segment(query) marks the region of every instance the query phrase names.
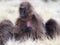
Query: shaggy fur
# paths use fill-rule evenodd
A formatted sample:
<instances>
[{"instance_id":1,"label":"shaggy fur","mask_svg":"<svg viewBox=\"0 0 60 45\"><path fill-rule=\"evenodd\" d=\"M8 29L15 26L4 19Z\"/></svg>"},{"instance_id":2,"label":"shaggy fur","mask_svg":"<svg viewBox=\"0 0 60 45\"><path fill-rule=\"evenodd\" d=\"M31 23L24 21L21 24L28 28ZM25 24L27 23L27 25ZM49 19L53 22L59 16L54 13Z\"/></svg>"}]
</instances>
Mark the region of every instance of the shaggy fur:
<instances>
[{"instance_id":1,"label":"shaggy fur","mask_svg":"<svg viewBox=\"0 0 60 45\"><path fill-rule=\"evenodd\" d=\"M16 28L15 33L15 37L17 40L21 39L19 40L23 39L24 40L30 38L34 40L37 39L43 39L44 35L45 37L45 32L43 22L41 17L35 12L34 11L30 3L28 2L23 2L20 4L19 11L19 15L20 13L18 20L17 18L16 24L17 30ZM28 28L27 23L29 20L30 26ZM16 29L17 31L17 32L16 34Z\"/></svg>"},{"instance_id":2,"label":"shaggy fur","mask_svg":"<svg viewBox=\"0 0 60 45\"><path fill-rule=\"evenodd\" d=\"M7 20L2 20L4 21L0 22L0 45L5 45L3 44L7 42L6 41L10 38L12 38L13 34L12 35L13 31L13 25L11 21Z\"/></svg>"},{"instance_id":3,"label":"shaggy fur","mask_svg":"<svg viewBox=\"0 0 60 45\"><path fill-rule=\"evenodd\" d=\"M51 19L47 21L45 26L46 28L46 32L47 36L51 38L52 39L55 37L57 37L55 36L60 34L59 24L58 26L57 22L53 19Z\"/></svg>"}]
</instances>

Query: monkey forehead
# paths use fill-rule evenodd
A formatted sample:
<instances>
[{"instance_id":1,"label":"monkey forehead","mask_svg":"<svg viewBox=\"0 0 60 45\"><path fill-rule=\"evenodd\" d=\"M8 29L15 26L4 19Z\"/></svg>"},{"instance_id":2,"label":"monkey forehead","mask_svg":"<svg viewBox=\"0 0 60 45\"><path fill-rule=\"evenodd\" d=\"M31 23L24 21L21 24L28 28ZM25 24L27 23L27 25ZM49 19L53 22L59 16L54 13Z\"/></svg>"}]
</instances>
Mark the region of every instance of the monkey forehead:
<instances>
[{"instance_id":1,"label":"monkey forehead","mask_svg":"<svg viewBox=\"0 0 60 45\"><path fill-rule=\"evenodd\" d=\"M31 7L31 4L28 2L22 2L20 5L21 8L27 7Z\"/></svg>"}]
</instances>

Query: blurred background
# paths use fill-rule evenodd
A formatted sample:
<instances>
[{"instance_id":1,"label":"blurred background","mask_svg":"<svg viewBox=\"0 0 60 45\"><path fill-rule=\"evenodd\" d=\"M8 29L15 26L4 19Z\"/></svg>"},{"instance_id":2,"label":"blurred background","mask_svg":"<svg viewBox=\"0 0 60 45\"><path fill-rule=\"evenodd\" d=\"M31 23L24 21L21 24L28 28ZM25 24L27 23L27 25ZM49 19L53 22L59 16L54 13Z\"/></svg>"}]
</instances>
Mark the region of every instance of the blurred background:
<instances>
[{"instance_id":1,"label":"blurred background","mask_svg":"<svg viewBox=\"0 0 60 45\"><path fill-rule=\"evenodd\" d=\"M14 24L19 14L18 11L20 3L26 1L30 2L37 13L43 18L43 19L45 23L48 19L52 18L55 19L59 24L60 22L60 0L0 0L0 20L7 19L11 20Z\"/></svg>"}]
</instances>

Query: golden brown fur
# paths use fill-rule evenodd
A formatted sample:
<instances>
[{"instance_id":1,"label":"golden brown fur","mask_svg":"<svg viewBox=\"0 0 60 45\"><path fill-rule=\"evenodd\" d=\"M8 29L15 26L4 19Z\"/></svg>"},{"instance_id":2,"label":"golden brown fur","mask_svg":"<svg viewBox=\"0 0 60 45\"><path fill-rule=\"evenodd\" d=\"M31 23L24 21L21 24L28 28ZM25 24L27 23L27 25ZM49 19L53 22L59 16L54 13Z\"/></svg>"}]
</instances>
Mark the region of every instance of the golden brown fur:
<instances>
[{"instance_id":1,"label":"golden brown fur","mask_svg":"<svg viewBox=\"0 0 60 45\"><path fill-rule=\"evenodd\" d=\"M41 39L45 36L45 32L43 22L41 17L35 12L34 12L33 8L29 2L22 2L19 8L19 15L20 13L19 17L16 22L17 31L18 33L15 32L15 38L19 40L20 39L25 39L32 38L33 40L37 39ZM25 12L26 18L23 19L21 16L21 12L20 8L23 8L21 9L25 8L26 9ZM30 21L31 25L31 28L27 28L27 21Z\"/></svg>"}]
</instances>

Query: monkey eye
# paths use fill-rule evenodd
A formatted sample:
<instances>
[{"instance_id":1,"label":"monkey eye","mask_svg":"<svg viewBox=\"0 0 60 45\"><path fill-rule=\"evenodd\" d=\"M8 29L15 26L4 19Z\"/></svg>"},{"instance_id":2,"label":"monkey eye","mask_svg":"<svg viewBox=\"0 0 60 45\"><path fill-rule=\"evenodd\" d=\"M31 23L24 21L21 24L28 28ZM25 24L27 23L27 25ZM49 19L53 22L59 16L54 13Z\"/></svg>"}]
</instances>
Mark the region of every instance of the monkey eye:
<instances>
[{"instance_id":1,"label":"monkey eye","mask_svg":"<svg viewBox=\"0 0 60 45\"><path fill-rule=\"evenodd\" d=\"M20 11L25 11L27 9L23 8L20 8Z\"/></svg>"}]
</instances>

